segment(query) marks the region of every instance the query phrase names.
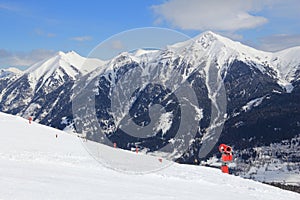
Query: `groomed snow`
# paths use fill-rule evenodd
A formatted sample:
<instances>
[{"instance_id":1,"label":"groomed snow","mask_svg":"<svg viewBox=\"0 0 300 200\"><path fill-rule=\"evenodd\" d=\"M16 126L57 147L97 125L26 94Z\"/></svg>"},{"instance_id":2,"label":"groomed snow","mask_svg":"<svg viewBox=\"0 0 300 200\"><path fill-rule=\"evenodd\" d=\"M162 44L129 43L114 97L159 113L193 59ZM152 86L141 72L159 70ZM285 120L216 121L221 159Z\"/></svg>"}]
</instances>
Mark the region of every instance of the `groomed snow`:
<instances>
[{"instance_id":1,"label":"groomed snow","mask_svg":"<svg viewBox=\"0 0 300 200\"><path fill-rule=\"evenodd\" d=\"M149 174L141 175L133 175L118 172L104 167L92 158L86 150L78 137L55 129L43 126L36 123L29 124L27 120L18 117L0 113L0 181L0 199L96 199L132 199L155 199L194 199L227 200L238 199L249 200L260 199L271 200L300 199L300 195L256 182L221 173L220 170L203 167L174 164L163 170ZM126 153L126 158L131 157L135 160L140 156L144 161L151 162L158 161L145 155L141 155L111 148L115 153L117 159L122 159ZM108 151L110 147L103 147L103 151Z\"/></svg>"}]
</instances>

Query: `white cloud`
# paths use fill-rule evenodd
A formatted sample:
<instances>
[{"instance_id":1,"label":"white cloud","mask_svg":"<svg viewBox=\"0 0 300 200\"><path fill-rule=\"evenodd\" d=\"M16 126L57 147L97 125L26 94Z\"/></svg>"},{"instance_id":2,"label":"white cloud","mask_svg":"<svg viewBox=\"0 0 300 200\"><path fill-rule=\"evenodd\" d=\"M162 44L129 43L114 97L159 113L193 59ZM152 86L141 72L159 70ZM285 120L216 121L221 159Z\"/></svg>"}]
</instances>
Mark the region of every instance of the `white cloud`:
<instances>
[{"instance_id":1,"label":"white cloud","mask_svg":"<svg viewBox=\"0 0 300 200\"><path fill-rule=\"evenodd\" d=\"M31 65L39 61L49 57L55 54L55 52L50 50L40 49L33 50L30 52L14 52L8 51L4 49L0 49L0 68L7 67L20 67L18 66L26 67Z\"/></svg>"},{"instance_id":2,"label":"white cloud","mask_svg":"<svg viewBox=\"0 0 300 200\"><path fill-rule=\"evenodd\" d=\"M125 45L121 42L123 41L117 40L113 40L111 43L111 48L116 50L120 50L125 48Z\"/></svg>"},{"instance_id":3,"label":"white cloud","mask_svg":"<svg viewBox=\"0 0 300 200\"><path fill-rule=\"evenodd\" d=\"M11 4L5 3L0 3L0 10L15 11L19 11L20 10L19 7L16 6Z\"/></svg>"},{"instance_id":4,"label":"white cloud","mask_svg":"<svg viewBox=\"0 0 300 200\"><path fill-rule=\"evenodd\" d=\"M300 46L300 34L292 34L294 35L288 34L276 34L278 35L273 35L264 37L259 39L259 44L258 48L262 50L269 51L277 51L292 47L296 46Z\"/></svg>"},{"instance_id":5,"label":"white cloud","mask_svg":"<svg viewBox=\"0 0 300 200\"><path fill-rule=\"evenodd\" d=\"M158 16L155 23L166 21L170 23L174 26L182 29L199 30L233 31L244 29L251 29L262 25L268 22L268 19L262 16L254 15L259 11L268 6L273 4L278 0L263 0L265 1L257 0L249 0L245 1L237 0L188 0L190 1L182 0L170 0L162 4L151 7Z\"/></svg>"},{"instance_id":6,"label":"white cloud","mask_svg":"<svg viewBox=\"0 0 300 200\"><path fill-rule=\"evenodd\" d=\"M276 0L276 1L269 9L273 11L270 13L271 17L283 18L288 19L296 19L298 22L300 15L299 9L300 5L300 1L298 0Z\"/></svg>"},{"instance_id":7,"label":"white cloud","mask_svg":"<svg viewBox=\"0 0 300 200\"><path fill-rule=\"evenodd\" d=\"M229 31L225 32L216 32L219 33L221 35L222 35L229 38L233 40L240 41L244 39L243 36L243 35L232 32L227 32Z\"/></svg>"},{"instance_id":8,"label":"white cloud","mask_svg":"<svg viewBox=\"0 0 300 200\"><path fill-rule=\"evenodd\" d=\"M92 38L91 36L80 36L76 37L73 37L69 39L79 42L89 41L93 39Z\"/></svg>"},{"instance_id":9,"label":"white cloud","mask_svg":"<svg viewBox=\"0 0 300 200\"><path fill-rule=\"evenodd\" d=\"M34 30L35 34L36 34L40 36L43 36L51 38L56 36L57 35L53 33L49 33L44 31L40 29L36 29Z\"/></svg>"}]
</instances>

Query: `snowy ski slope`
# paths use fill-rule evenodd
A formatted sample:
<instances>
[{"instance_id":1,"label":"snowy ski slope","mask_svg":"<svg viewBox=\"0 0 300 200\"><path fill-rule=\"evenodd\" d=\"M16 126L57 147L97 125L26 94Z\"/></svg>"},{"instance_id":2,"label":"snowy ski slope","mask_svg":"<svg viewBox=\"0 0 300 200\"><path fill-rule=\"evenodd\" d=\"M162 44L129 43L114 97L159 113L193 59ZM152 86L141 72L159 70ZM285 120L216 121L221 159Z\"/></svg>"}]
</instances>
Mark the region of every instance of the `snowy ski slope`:
<instances>
[{"instance_id":1,"label":"snowy ski slope","mask_svg":"<svg viewBox=\"0 0 300 200\"><path fill-rule=\"evenodd\" d=\"M121 173L103 166L89 155L80 139L73 135L35 123L29 124L27 120L14 116L0 113L0 199L97 199L120 199L141 199L145 200L176 199L187 199L232 200L236 199L251 200L261 199L270 200L282 200L286 199L293 200L300 200L300 195L256 182L229 175L223 174L218 170L204 167L173 164L169 167L156 172L142 175ZM128 167L138 166L142 164L147 165L162 165L168 162L164 160L161 164L156 158L99 145L98 150L114 155L113 159L127 160Z\"/></svg>"}]
</instances>

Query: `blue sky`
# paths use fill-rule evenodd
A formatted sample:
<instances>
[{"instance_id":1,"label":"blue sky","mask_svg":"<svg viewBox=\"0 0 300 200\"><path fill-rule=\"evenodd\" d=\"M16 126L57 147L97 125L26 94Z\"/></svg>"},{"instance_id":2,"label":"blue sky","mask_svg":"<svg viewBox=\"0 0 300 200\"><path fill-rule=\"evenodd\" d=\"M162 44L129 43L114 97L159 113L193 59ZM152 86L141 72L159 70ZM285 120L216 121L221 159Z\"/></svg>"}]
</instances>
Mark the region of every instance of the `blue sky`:
<instances>
[{"instance_id":1,"label":"blue sky","mask_svg":"<svg viewBox=\"0 0 300 200\"><path fill-rule=\"evenodd\" d=\"M206 30L210 30L259 49L270 51L274 51L294 46L300 45L300 1L296 0L191 0L141 0L119 1L115 0L103 1L87 0L83 1L31 0L10 0L4 1L0 0L0 67L15 66L27 66L58 51L67 51L74 50L85 57L99 43L115 34L135 28L152 27L170 28L179 31L192 37Z\"/></svg>"}]
</instances>

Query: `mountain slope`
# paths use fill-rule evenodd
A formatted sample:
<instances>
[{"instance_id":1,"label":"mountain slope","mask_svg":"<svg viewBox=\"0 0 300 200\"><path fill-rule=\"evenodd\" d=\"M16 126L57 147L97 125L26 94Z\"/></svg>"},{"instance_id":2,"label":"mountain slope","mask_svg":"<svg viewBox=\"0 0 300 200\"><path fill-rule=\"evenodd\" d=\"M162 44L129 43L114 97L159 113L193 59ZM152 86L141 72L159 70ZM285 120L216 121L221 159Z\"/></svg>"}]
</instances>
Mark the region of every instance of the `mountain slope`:
<instances>
[{"instance_id":1,"label":"mountain slope","mask_svg":"<svg viewBox=\"0 0 300 200\"><path fill-rule=\"evenodd\" d=\"M19 77L23 74L23 72L15 68L9 68L7 69L0 69L0 91L3 91L8 85Z\"/></svg>"},{"instance_id":2,"label":"mountain slope","mask_svg":"<svg viewBox=\"0 0 300 200\"><path fill-rule=\"evenodd\" d=\"M154 152L169 145L172 159L182 163L199 164L199 160L204 161L217 155L217 144L226 143L234 147L236 157L239 161L234 173L254 178L259 169L271 170L276 176L281 177L283 171L287 176L299 173L300 160L296 143L300 132L300 80L300 61L298 57L299 48L293 48L274 53L259 51L211 32L206 32L190 40L169 46L161 50L138 50L130 53L125 51L112 59L104 62L96 59L86 59L73 52L65 53L59 52L55 56L34 65L23 74L16 76L13 81L3 82L0 97L0 110L5 112L22 116L27 119L31 115L36 121L62 130L75 124L85 124L85 127L75 127L77 132L86 135L88 139L99 142L101 138L94 129L95 120L109 141L118 143L119 147L129 150L138 146L145 151ZM205 153L200 149L205 145L206 139L215 142ZM281 167L265 168L264 166L277 159ZM213 134L215 130L222 130L219 140ZM91 111L95 110L97 119L91 118ZM262 160L263 155L269 155L271 159ZM182 134L178 137L173 135L180 130ZM76 112L82 110L81 116L76 116ZM182 85L191 90L180 89ZM83 103L74 106L77 100ZM282 143L282 148L274 148ZM179 129L182 124L186 125L183 129ZM94 99L96 104L89 105ZM280 183L286 181L279 178ZM190 95L195 94L194 100ZM129 98L117 99L124 96ZM181 120L183 115L186 120Z\"/></svg>"},{"instance_id":3,"label":"mountain slope","mask_svg":"<svg viewBox=\"0 0 300 200\"><path fill-rule=\"evenodd\" d=\"M9 68L5 69L0 69L0 79L3 79L10 78L15 75L21 75L23 72L20 70L16 68Z\"/></svg>"},{"instance_id":4,"label":"mountain slope","mask_svg":"<svg viewBox=\"0 0 300 200\"><path fill-rule=\"evenodd\" d=\"M30 125L27 121L21 118L1 113L0 114L1 139L0 142L1 147L0 160L0 187L4 190L0 190L0 199L39 199L43 198L52 199L117 199L121 198L140 199L225 199L243 199L248 200L259 199L270 200L275 198L279 200L284 199L299 199L299 194L293 193L252 181L233 176L222 174L219 170L201 167L182 165L175 164L164 170L150 174L144 175L130 175L117 172L103 167L97 162L89 156L82 145L80 139L76 136L34 123ZM112 153L119 159L124 159L124 157L138 157L145 162L153 162L149 156L139 156L135 154L125 152L121 150L110 148ZM99 145L100 151L104 150L105 146Z\"/></svg>"},{"instance_id":5,"label":"mountain slope","mask_svg":"<svg viewBox=\"0 0 300 200\"><path fill-rule=\"evenodd\" d=\"M75 79L79 75L84 75L94 70L98 67L102 65L104 62L100 60L96 59L91 59L87 60L86 58L82 57L73 51L66 53L62 52L58 52L55 56L43 61L39 62L35 64L25 71L26 74L29 74L29 79L33 85L37 85L37 82L43 79L44 83L40 83L43 85L46 80L51 76L55 75L55 79L62 78L66 73L70 78Z\"/></svg>"},{"instance_id":6,"label":"mountain slope","mask_svg":"<svg viewBox=\"0 0 300 200\"><path fill-rule=\"evenodd\" d=\"M28 69L20 76L16 77L14 81L9 82L5 88L1 91L0 100L0 109L3 111L14 114L21 115L25 117L33 116L35 120L42 121L48 124L52 124L53 117L46 117L52 114L57 116L57 114L68 106L70 107L72 91L71 90L76 79L92 71L99 66L103 65L103 61L96 59L87 59L74 52L62 53L64 52L58 52L57 54L49 59L44 60L35 64Z\"/></svg>"}]
</instances>

